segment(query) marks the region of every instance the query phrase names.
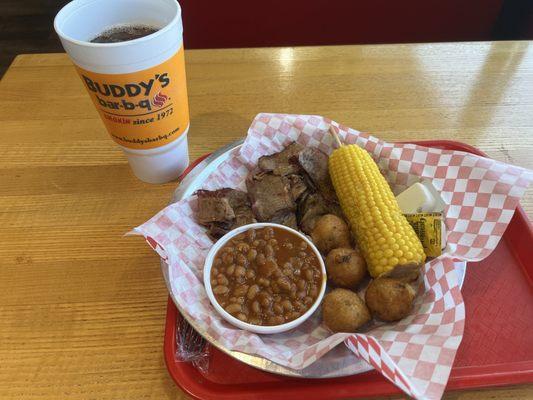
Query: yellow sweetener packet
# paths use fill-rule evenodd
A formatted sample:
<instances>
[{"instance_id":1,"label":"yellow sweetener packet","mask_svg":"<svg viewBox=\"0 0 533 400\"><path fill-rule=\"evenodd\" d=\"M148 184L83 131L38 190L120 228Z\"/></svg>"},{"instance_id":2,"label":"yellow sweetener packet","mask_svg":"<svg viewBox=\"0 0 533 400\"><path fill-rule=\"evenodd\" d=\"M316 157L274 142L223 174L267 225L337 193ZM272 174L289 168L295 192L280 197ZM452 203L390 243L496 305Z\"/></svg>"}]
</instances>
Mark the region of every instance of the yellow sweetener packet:
<instances>
[{"instance_id":1,"label":"yellow sweetener packet","mask_svg":"<svg viewBox=\"0 0 533 400\"><path fill-rule=\"evenodd\" d=\"M436 257L442 254L442 213L417 213L413 214L405 214L405 216L413 228L422 243L425 253L429 257Z\"/></svg>"}]
</instances>

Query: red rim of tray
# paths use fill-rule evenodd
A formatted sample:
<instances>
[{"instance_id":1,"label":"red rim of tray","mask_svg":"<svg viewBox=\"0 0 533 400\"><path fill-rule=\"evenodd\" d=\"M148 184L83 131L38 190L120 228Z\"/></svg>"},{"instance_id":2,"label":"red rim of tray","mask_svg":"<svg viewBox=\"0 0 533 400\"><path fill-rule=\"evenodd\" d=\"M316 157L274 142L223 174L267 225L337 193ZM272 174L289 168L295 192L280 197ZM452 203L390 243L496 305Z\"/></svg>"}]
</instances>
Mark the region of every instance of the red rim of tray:
<instances>
[{"instance_id":1,"label":"red rim of tray","mask_svg":"<svg viewBox=\"0 0 533 400\"><path fill-rule=\"evenodd\" d=\"M527 318L533 311L533 258L533 229L522 207L518 206L501 242L488 258L478 263L469 263L463 289L466 311L465 333L451 372L447 390L468 389L533 382L533 321ZM303 398L312 399L382 396L403 393L376 371L341 378L307 379L281 376L258 370L230 357L211 345L210 369L205 375L189 363L176 361L176 325L183 320L169 295L167 309L164 344L165 361L170 375L177 385L190 396L199 399ZM408 142L422 146L463 151L486 157L484 153L472 146L460 142L445 140ZM197 165L209 155L207 154L194 161L182 175L181 180Z\"/></svg>"}]
</instances>

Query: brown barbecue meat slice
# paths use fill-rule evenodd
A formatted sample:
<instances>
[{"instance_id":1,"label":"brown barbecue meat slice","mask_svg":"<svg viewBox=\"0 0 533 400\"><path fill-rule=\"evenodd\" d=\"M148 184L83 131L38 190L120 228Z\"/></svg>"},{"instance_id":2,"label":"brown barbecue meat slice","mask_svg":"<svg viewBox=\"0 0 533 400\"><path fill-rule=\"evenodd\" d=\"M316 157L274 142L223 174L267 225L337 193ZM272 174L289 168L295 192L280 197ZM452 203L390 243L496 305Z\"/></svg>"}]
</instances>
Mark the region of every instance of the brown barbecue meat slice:
<instances>
[{"instance_id":1,"label":"brown barbecue meat slice","mask_svg":"<svg viewBox=\"0 0 533 400\"><path fill-rule=\"evenodd\" d=\"M297 212L298 220L298 224L303 232L309 234L311 233L317 220L323 215L328 213L327 205L323 197L318 193L310 193L303 198L299 203Z\"/></svg>"},{"instance_id":2,"label":"brown barbecue meat slice","mask_svg":"<svg viewBox=\"0 0 533 400\"><path fill-rule=\"evenodd\" d=\"M230 205L234 211L235 217L231 229L232 229L248 224L257 222L252 212L251 203L249 198L248 193L234 189L226 188L220 190L228 200Z\"/></svg>"},{"instance_id":3,"label":"brown barbecue meat slice","mask_svg":"<svg viewBox=\"0 0 533 400\"><path fill-rule=\"evenodd\" d=\"M287 211L274 216L269 222L276 223L298 230L298 227L296 215L294 212Z\"/></svg>"},{"instance_id":4,"label":"brown barbecue meat slice","mask_svg":"<svg viewBox=\"0 0 533 400\"><path fill-rule=\"evenodd\" d=\"M199 223L208 227L208 233L211 238L218 239L231 230L243 225L256 222L251 208L251 204L247 193L239 190L228 188L225 188L214 191L204 190L198 190L196 193L198 197L198 206L196 218Z\"/></svg>"},{"instance_id":5,"label":"brown barbecue meat slice","mask_svg":"<svg viewBox=\"0 0 533 400\"><path fill-rule=\"evenodd\" d=\"M285 177L285 179L289 186L289 191L291 196L294 201L298 201L298 199L304 195L309 189L308 185L309 185L307 177L300 175L296 174L292 174Z\"/></svg>"},{"instance_id":6,"label":"brown barbecue meat slice","mask_svg":"<svg viewBox=\"0 0 533 400\"><path fill-rule=\"evenodd\" d=\"M283 176L296 173L300 170L297 161L298 154L305 148L303 146L295 142L293 142L280 152L265 156L259 157L258 164L259 169L265 172L271 172L275 175Z\"/></svg>"},{"instance_id":7,"label":"brown barbecue meat slice","mask_svg":"<svg viewBox=\"0 0 533 400\"><path fill-rule=\"evenodd\" d=\"M196 218L199 223L204 225L215 222L220 222L231 221L236 217L233 209L230 204L229 200L219 191L198 190L197 192L198 200L198 210L196 214Z\"/></svg>"},{"instance_id":8,"label":"brown barbecue meat slice","mask_svg":"<svg viewBox=\"0 0 533 400\"><path fill-rule=\"evenodd\" d=\"M212 223L207 226L208 228L208 232L207 230L208 235L211 239L216 240L220 238L230 231L231 231L232 227L232 223L227 223L221 222L223 223Z\"/></svg>"},{"instance_id":9,"label":"brown barbecue meat slice","mask_svg":"<svg viewBox=\"0 0 533 400\"><path fill-rule=\"evenodd\" d=\"M234 210L238 208L247 207L252 207L247 193L243 191L235 189L229 188L224 188L216 191L219 195L224 197L228 199L230 205Z\"/></svg>"},{"instance_id":10,"label":"brown barbecue meat slice","mask_svg":"<svg viewBox=\"0 0 533 400\"><path fill-rule=\"evenodd\" d=\"M308 174L318 190L326 200L337 202L337 198L333 187L329 173L328 160L328 156L317 148L313 147L307 147L298 153L298 162L303 170Z\"/></svg>"},{"instance_id":11,"label":"brown barbecue meat slice","mask_svg":"<svg viewBox=\"0 0 533 400\"><path fill-rule=\"evenodd\" d=\"M260 173L256 171L251 172L246 181L247 190L252 201L252 210L259 221L270 221L274 216L287 211L294 211L296 206L290 193L289 186L284 178L276 175Z\"/></svg>"},{"instance_id":12,"label":"brown barbecue meat slice","mask_svg":"<svg viewBox=\"0 0 533 400\"><path fill-rule=\"evenodd\" d=\"M251 206L249 207L244 207L235 209L235 218L232 225L231 229L232 229L245 225L257 222L254 216L252 211Z\"/></svg>"},{"instance_id":13,"label":"brown barbecue meat slice","mask_svg":"<svg viewBox=\"0 0 533 400\"><path fill-rule=\"evenodd\" d=\"M326 200L320 193L311 193L305 195L301 201L299 202L297 212L298 224L303 232L309 234L311 233L318 219L325 214L334 214L344 219L344 216L338 203Z\"/></svg>"}]
</instances>

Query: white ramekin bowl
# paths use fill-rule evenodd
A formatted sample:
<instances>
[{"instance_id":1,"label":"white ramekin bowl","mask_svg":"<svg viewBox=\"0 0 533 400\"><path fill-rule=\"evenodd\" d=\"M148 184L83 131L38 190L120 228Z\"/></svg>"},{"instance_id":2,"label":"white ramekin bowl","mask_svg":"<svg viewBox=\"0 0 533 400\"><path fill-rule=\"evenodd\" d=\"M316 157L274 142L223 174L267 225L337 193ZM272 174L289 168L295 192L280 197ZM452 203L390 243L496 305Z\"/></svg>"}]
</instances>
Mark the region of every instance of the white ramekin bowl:
<instances>
[{"instance_id":1,"label":"white ramekin bowl","mask_svg":"<svg viewBox=\"0 0 533 400\"><path fill-rule=\"evenodd\" d=\"M206 258L204 266L204 285L209 299L212 305L222 318L233 325L242 329L261 334L273 334L287 331L296 327L301 324L313 314L322 301L325 292L327 279L325 265L320 253L311 240L301 233L293 229L280 224L268 223L254 223L237 228L231 231L218 240L211 248ZM237 235L248 230L262 228L264 227L274 227L288 231L296 235L308 244L318 258L322 274L322 279L320 291L316 300L306 312L296 319L280 325L270 326L260 326L247 323L242 321L228 313L224 309L217 301L212 291L210 275L212 266L215 256L220 248L224 246L227 242Z\"/></svg>"}]
</instances>

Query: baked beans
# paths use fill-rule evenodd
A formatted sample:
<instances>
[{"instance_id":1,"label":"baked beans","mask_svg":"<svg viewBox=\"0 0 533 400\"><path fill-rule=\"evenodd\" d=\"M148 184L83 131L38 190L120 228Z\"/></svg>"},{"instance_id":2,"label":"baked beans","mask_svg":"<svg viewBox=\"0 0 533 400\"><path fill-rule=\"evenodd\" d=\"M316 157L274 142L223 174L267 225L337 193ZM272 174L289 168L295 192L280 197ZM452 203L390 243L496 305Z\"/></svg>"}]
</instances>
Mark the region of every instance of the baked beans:
<instances>
[{"instance_id":1,"label":"baked beans","mask_svg":"<svg viewBox=\"0 0 533 400\"><path fill-rule=\"evenodd\" d=\"M266 227L255 229L250 229L234 237L218 250L215 256L210 278L214 295L218 303L229 313L240 320L257 325L270 326L283 324L299 317L311 307L317 298L323 281L320 263L316 254L306 242L292 232L276 227Z\"/></svg>"}]
</instances>

